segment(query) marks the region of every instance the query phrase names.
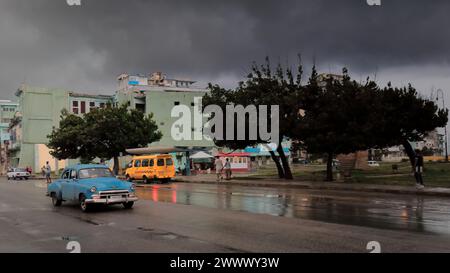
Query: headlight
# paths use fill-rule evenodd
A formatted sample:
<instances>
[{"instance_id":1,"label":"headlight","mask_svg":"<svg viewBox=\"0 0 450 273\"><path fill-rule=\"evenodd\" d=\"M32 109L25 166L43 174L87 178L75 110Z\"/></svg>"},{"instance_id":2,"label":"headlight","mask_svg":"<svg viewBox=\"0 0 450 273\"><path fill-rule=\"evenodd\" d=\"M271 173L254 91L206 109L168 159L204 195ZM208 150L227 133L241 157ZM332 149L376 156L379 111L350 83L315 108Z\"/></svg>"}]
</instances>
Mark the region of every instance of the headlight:
<instances>
[{"instance_id":1,"label":"headlight","mask_svg":"<svg viewBox=\"0 0 450 273\"><path fill-rule=\"evenodd\" d=\"M135 189L135 184L133 184L135 183L131 184L130 188L133 192Z\"/></svg>"},{"instance_id":2,"label":"headlight","mask_svg":"<svg viewBox=\"0 0 450 273\"><path fill-rule=\"evenodd\" d=\"M94 185L93 188L92 186L90 190L91 192L92 193L98 192L97 191L97 189Z\"/></svg>"}]
</instances>

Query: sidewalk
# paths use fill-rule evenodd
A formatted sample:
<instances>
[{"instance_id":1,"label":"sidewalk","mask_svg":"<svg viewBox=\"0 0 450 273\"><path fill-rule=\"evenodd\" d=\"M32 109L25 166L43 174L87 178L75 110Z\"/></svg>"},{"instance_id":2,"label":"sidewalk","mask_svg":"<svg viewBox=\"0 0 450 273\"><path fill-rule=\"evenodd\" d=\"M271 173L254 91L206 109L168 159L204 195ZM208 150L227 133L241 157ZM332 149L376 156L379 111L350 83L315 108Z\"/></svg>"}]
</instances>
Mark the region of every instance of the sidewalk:
<instances>
[{"instance_id":1,"label":"sidewalk","mask_svg":"<svg viewBox=\"0 0 450 273\"><path fill-rule=\"evenodd\" d=\"M399 194L407 194L433 196L450 197L450 188L436 188L431 187L420 190L416 189L414 183L409 186L381 185L360 184L339 182L320 182L290 181L279 179L270 178L264 179L253 179L250 177L239 176L234 180L217 182L215 175L197 175L199 176L181 177L177 177L173 180L177 182L190 183L210 184L229 185L259 187L278 187L302 189L325 190L355 191L364 192L373 192Z\"/></svg>"}]
</instances>

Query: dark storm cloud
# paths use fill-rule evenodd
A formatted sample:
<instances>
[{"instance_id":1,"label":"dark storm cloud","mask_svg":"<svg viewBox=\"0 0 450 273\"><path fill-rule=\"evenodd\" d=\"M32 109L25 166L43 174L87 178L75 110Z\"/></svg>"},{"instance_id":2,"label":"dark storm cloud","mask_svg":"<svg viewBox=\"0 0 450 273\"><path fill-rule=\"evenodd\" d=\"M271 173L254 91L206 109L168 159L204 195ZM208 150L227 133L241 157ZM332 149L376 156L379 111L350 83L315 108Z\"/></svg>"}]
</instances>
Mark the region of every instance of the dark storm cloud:
<instances>
[{"instance_id":1,"label":"dark storm cloud","mask_svg":"<svg viewBox=\"0 0 450 273\"><path fill-rule=\"evenodd\" d=\"M172 76L189 77L203 82L212 81L231 83L245 75L252 61L263 61L266 54L279 61L294 63L298 52L309 62L314 58L322 69L339 66L347 66L352 71L361 74L396 68L409 67L417 73L417 68L423 66L447 66L449 62L450 40L449 20L450 1L382 0L382 7L369 7L364 0L350 0L346 1L318 0L201 1L191 0L180 1L106 0L82 0L82 7L69 7L64 0L0 0L0 87L3 97L7 97L23 81L32 84L90 90L114 90L115 76L122 72L135 73L145 73L160 70Z\"/></svg>"}]
</instances>

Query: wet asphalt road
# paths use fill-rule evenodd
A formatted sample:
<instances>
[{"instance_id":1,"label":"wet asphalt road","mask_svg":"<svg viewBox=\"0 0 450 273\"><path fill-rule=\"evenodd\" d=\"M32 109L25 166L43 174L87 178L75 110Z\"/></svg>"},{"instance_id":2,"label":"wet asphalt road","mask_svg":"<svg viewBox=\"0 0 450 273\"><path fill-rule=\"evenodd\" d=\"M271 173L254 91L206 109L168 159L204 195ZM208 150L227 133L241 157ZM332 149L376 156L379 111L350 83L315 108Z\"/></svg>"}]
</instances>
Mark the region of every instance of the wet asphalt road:
<instances>
[{"instance_id":1,"label":"wet asphalt road","mask_svg":"<svg viewBox=\"0 0 450 273\"><path fill-rule=\"evenodd\" d=\"M294 189L282 189L258 187L178 183L170 185L154 185L137 188L141 198L157 202L164 202L240 211L283 217L315 220L332 223L363 226L385 229L401 230L431 234L450 235L450 198L408 195L351 192L345 191L333 191Z\"/></svg>"},{"instance_id":2,"label":"wet asphalt road","mask_svg":"<svg viewBox=\"0 0 450 273\"><path fill-rule=\"evenodd\" d=\"M45 188L42 181L21 181L11 183L0 177L0 252L70 252L66 248L69 241L80 242L82 252L368 252L365 247L369 241L379 241L383 252L450 252L450 199L442 198L348 192L322 191L224 186L193 184L152 185L137 190L141 199L132 210L124 210L119 206L102 209L87 214L83 213L74 205L66 204L59 208L53 208L49 199L45 194Z\"/></svg>"}]
</instances>

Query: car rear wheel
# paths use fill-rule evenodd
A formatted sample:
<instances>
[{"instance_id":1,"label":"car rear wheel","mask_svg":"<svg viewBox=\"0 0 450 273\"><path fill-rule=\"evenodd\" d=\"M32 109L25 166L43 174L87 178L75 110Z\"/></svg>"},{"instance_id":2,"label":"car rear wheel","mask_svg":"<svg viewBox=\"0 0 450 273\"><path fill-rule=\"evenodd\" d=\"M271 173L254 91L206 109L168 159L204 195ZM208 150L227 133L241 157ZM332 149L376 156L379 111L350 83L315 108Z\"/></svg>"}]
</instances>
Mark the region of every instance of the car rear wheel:
<instances>
[{"instance_id":1,"label":"car rear wheel","mask_svg":"<svg viewBox=\"0 0 450 273\"><path fill-rule=\"evenodd\" d=\"M123 203L124 208L127 209L132 209L132 208L134 204L134 202L125 202L127 203Z\"/></svg>"},{"instance_id":2,"label":"car rear wheel","mask_svg":"<svg viewBox=\"0 0 450 273\"><path fill-rule=\"evenodd\" d=\"M87 203L86 202L86 197L83 195L81 195L79 201L80 203L80 207L83 212L88 212L90 209L91 208L89 204Z\"/></svg>"},{"instance_id":3,"label":"car rear wheel","mask_svg":"<svg viewBox=\"0 0 450 273\"><path fill-rule=\"evenodd\" d=\"M62 200L57 197L56 193L52 192L54 193L51 193L52 203L54 207L58 207L62 205Z\"/></svg>"}]
</instances>

